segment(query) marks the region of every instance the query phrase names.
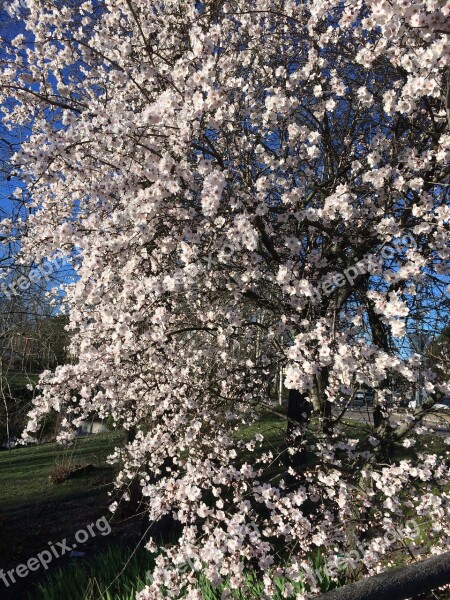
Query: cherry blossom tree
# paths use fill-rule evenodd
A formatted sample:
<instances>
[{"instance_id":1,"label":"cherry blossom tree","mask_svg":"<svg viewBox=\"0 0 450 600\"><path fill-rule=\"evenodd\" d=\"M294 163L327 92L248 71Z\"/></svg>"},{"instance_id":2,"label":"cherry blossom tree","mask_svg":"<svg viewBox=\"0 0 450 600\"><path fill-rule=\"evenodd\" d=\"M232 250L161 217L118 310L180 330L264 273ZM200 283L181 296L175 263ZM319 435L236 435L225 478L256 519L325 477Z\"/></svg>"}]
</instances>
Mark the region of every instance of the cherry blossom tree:
<instances>
[{"instance_id":1,"label":"cherry blossom tree","mask_svg":"<svg viewBox=\"0 0 450 600\"><path fill-rule=\"evenodd\" d=\"M448 315L449 255L448 161L449 157L448 1L216 0L211 2L122 0L61 3L51 0L27 0L9 8L21 26L2 62L1 97L5 127L28 126L31 132L13 158L31 197L23 247L24 256L49 260L60 250L71 260L78 278L65 289L76 362L43 374L25 439L32 435L46 411L63 409L67 417L61 440L70 440L77 423L94 411L137 433L114 455L123 465L116 485L126 493L132 482L138 480L152 521L170 513L182 526L178 542L157 557L153 579L139 598L196 597L196 574L200 571L215 585L227 580L230 588L245 590L248 569L261 574L266 598L275 598L277 577L285 577L284 597L293 596L298 582L307 581L312 594L321 587L310 558L319 550L331 576L351 567L367 575L383 568L394 550L420 557L431 550L412 539L409 515L432 522L431 552L440 554L448 539L448 455L413 449L425 415L449 388L441 369L424 368L422 356L408 350L406 341L421 317L436 334ZM282 368L290 395L284 447L269 449L261 433L250 441L239 440L239 428L274 408L269 396L270 382ZM354 390L363 384L375 389L373 424L360 439L351 439L341 423ZM413 394L420 373L426 402L395 425L390 416L400 401Z\"/></svg>"}]
</instances>

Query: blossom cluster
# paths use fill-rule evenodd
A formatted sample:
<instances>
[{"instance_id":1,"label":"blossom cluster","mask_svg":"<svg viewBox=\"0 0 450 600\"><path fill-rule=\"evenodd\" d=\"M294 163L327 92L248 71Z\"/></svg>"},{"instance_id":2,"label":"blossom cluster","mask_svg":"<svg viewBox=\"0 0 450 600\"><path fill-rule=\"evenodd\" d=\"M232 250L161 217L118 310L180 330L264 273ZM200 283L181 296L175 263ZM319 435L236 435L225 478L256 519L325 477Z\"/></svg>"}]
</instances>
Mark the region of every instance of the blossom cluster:
<instances>
[{"instance_id":1,"label":"blossom cluster","mask_svg":"<svg viewBox=\"0 0 450 600\"><path fill-rule=\"evenodd\" d=\"M288 598L298 582L308 580L311 595L321 589L310 562L314 553L322 553L330 573L336 573L336 556L362 546L359 567L373 574L390 560L384 537L413 513L432 523L432 552L440 552L448 539L448 456L417 449L414 461L392 458L391 450L421 432L419 415L411 414L393 430L388 416L400 399L413 395L419 379L429 402L450 391L445 369L424 368L422 357L402 350L400 343L422 313L435 322L446 311L449 280L449 209L446 197L450 141L447 126L448 1L358 0L346 4L333 0L226 0L218 2L126 0L78 1L28 0L11 4L10 17L20 21L19 33L10 43L1 63L0 97L3 127L29 131L13 161L30 197L22 245L23 256L46 261L57 251L72 258L77 280L65 286L65 303L70 317L71 353L79 360L42 374L24 440L31 440L48 410L64 413L62 441L70 441L79 422L94 413L137 435L111 458L122 465L115 485L125 493L137 480L152 522L169 513L181 526L180 538L167 553L158 555L151 584L139 595L141 600L195 595L197 571L215 585L225 582L245 592L247 568L256 569L263 581L265 598L272 598L279 576L291 582L282 593ZM289 426L284 446L276 447L262 433L247 441L239 433L269 408L272 380L282 370L286 387L298 393L311 409ZM358 385L375 389L377 423L359 439L348 438L334 409ZM314 292L338 273L353 273L323 295ZM174 568L189 561L195 567L189 574ZM413 236L415 244L396 245L404 236ZM428 553L417 541L416 556ZM303 452L313 459L299 466Z\"/></svg>"}]
</instances>

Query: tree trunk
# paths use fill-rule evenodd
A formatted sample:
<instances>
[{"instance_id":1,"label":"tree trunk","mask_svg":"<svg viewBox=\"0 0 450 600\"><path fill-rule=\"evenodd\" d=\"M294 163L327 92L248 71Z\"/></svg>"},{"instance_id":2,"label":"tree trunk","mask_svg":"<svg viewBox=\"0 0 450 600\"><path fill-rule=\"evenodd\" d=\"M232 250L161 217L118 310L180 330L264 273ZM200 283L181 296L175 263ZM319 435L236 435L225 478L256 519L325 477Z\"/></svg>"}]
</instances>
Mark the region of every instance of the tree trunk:
<instances>
[{"instance_id":1,"label":"tree trunk","mask_svg":"<svg viewBox=\"0 0 450 600\"><path fill-rule=\"evenodd\" d=\"M288 421L286 435L286 441L288 446L296 449L292 454L287 453L286 460L286 469L292 468L298 475L306 468L307 462L306 437L306 431L311 415L311 406L305 394L301 394L298 390L289 390L287 415ZM288 473L286 479L289 486L298 483L298 477L292 474Z\"/></svg>"}]
</instances>

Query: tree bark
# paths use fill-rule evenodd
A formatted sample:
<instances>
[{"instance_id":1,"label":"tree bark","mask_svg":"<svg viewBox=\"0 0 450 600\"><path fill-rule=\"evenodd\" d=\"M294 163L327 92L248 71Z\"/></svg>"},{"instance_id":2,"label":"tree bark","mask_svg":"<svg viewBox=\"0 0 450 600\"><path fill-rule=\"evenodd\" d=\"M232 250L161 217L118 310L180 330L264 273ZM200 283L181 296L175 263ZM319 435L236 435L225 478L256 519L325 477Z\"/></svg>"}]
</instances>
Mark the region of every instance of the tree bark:
<instances>
[{"instance_id":1,"label":"tree bark","mask_svg":"<svg viewBox=\"0 0 450 600\"><path fill-rule=\"evenodd\" d=\"M292 454L287 453L286 462L287 469L292 468L295 472L300 474L306 467L307 463L306 439L305 438L306 430L311 414L311 406L305 394L301 394L298 390L289 390L287 415L288 421L286 436L287 445L296 449ZM287 481L288 485L292 485L298 482L298 478L293 475L287 473ZM303 431L300 433L294 433L299 429Z\"/></svg>"},{"instance_id":2,"label":"tree bark","mask_svg":"<svg viewBox=\"0 0 450 600\"><path fill-rule=\"evenodd\" d=\"M427 594L436 589L450 583L450 553L445 553L408 566L397 568L362 580L331 591L318 597L317 600L402 600L416 597L422 594Z\"/></svg>"}]
</instances>

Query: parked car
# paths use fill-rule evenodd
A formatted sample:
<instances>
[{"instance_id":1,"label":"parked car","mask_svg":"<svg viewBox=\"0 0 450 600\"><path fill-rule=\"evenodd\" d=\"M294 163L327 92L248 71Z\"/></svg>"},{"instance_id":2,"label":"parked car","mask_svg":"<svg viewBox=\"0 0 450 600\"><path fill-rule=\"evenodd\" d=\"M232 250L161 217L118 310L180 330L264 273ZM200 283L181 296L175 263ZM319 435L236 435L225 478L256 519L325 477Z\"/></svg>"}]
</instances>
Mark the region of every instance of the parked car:
<instances>
[{"instance_id":1,"label":"parked car","mask_svg":"<svg viewBox=\"0 0 450 600\"><path fill-rule=\"evenodd\" d=\"M435 409L442 410L450 410L450 396L444 396L439 403L435 404L433 408Z\"/></svg>"},{"instance_id":2,"label":"parked car","mask_svg":"<svg viewBox=\"0 0 450 600\"><path fill-rule=\"evenodd\" d=\"M442 398L440 402L435 404L433 407L434 410L440 410L449 411L450 409L450 396L446 396ZM408 408L413 409L417 407L417 400L413 400L408 403Z\"/></svg>"},{"instance_id":3,"label":"parked car","mask_svg":"<svg viewBox=\"0 0 450 600\"><path fill-rule=\"evenodd\" d=\"M364 391L359 391L355 393L355 394L353 402L353 405L357 406L361 406L364 405L365 401L365 395Z\"/></svg>"},{"instance_id":4,"label":"parked car","mask_svg":"<svg viewBox=\"0 0 450 600\"><path fill-rule=\"evenodd\" d=\"M356 406L360 406L369 405L373 404L374 394L373 390L366 390L362 389L356 391L354 397L352 405Z\"/></svg>"}]
</instances>

